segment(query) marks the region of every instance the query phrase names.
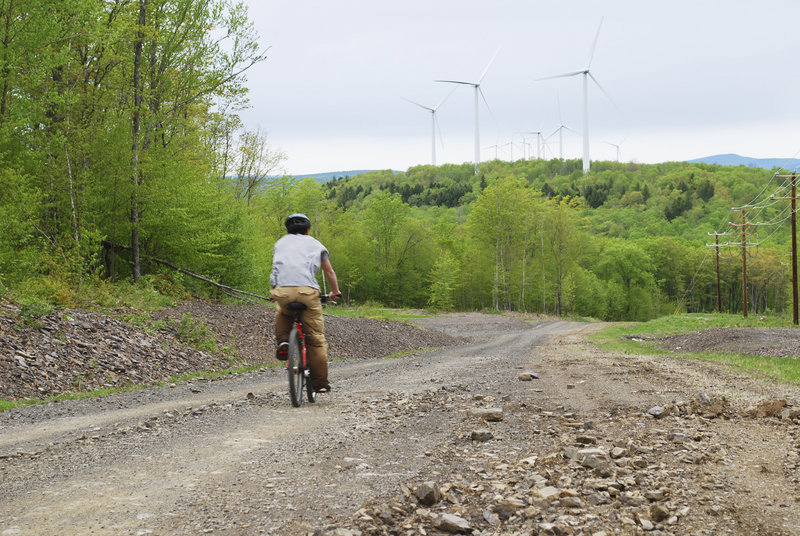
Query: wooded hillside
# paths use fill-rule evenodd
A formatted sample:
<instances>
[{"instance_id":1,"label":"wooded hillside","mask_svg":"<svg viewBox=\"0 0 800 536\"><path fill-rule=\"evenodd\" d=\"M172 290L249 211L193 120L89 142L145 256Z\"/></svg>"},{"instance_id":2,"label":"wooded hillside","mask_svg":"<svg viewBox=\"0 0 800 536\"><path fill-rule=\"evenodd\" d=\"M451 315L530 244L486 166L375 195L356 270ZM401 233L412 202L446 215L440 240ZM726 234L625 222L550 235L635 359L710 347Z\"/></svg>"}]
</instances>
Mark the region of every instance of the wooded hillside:
<instances>
[{"instance_id":1,"label":"wooded hillside","mask_svg":"<svg viewBox=\"0 0 800 536\"><path fill-rule=\"evenodd\" d=\"M475 174L473 164L412 167L401 174L388 170L320 183L271 174L284 157L261 133L244 131L236 114L245 105L247 68L266 58L244 8L221 0L140 0L133 2L21 0L0 3L0 277L0 292L16 300L75 305L103 304L109 300L108 284L126 283L177 294L193 284L152 259L158 258L231 286L266 294L273 242L283 233L282 219L291 212L306 212L313 221L312 233L326 245L348 301L445 309L495 309L642 320L678 310L711 312L716 306L716 276L710 232L735 231L727 223L742 216L731 207L758 206L745 217L766 225L747 229L748 257L748 293L751 310L783 312L790 298L788 201L769 201L770 194L784 195L786 181L763 169L679 163L651 165L593 162L591 174L583 176L580 160L486 161ZM724 311L740 311L742 299L741 235L721 238L737 247L720 248Z\"/></svg>"}]
</instances>

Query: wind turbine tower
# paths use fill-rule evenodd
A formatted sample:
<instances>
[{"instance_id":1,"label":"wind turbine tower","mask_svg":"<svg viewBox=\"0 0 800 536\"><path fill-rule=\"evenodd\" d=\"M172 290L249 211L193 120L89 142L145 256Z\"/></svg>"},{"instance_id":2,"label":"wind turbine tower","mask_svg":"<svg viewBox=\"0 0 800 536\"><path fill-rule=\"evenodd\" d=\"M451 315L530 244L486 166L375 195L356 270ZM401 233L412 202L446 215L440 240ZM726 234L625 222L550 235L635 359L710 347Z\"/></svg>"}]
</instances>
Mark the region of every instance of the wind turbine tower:
<instances>
[{"instance_id":1,"label":"wind turbine tower","mask_svg":"<svg viewBox=\"0 0 800 536\"><path fill-rule=\"evenodd\" d=\"M590 68L603 20L601 19L590 53L588 64L584 69L572 72L537 79L538 81L558 78L562 78L582 75L583 107L583 170L584 174L588 173L590 168L589 143L588 108L588 79L591 78L597 86L613 104L613 100L592 74Z\"/></svg>"},{"instance_id":2,"label":"wind turbine tower","mask_svg":"<svg viewBox=\"0 0 800 536\"><path fill-rule=\"evenodd\" d=\"M479 120L479 97L482 97L488 108L488 104L482 91L480 86L487 72L497 55L498 50L487 65L478 81L474 82L454 80L434 80L437 82L449 83L463 85L468 85L474 87L474 150L475 154L474 158L475 172L477 174L480 161L480 143Z\"/></svg>"}]
</instances>

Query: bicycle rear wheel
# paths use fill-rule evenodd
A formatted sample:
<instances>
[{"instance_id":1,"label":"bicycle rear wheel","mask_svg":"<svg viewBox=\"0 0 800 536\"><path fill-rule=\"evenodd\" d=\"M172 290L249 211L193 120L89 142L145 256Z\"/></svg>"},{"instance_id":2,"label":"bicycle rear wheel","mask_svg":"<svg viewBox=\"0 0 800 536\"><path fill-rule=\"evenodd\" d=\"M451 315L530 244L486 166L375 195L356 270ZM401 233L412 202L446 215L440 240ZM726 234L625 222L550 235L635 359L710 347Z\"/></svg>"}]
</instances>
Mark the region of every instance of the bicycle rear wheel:
<instances>
[{"instance_id":1,"label":"bicycle rear wheel","mask_svg":"<svg viewBox=\"0 0 800 536\"><path fill-rule=\"evenodd\" d=\"M294 407L298 407L302 404L303 394L304 373L302 363L302 352L301 343L297 329L293 327L290 333L288 355L287 368L289 384L289 391L292 404Z\"/></svg>"}]
</instances>

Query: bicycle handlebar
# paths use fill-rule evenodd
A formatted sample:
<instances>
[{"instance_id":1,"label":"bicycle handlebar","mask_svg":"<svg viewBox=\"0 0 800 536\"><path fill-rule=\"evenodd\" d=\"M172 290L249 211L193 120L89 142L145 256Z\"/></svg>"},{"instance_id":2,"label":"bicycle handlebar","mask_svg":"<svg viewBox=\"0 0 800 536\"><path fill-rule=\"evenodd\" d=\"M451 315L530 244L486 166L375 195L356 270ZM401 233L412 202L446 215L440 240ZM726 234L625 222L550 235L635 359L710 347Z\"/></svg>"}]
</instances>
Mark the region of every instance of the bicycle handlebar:
<instances>
[{"instance_id":1,"label":"bicycle handlebar","mask_svg":"<svg viewBox=\"0 0 800 536\"><path fill-rule=\"evenodd\" d=\"M327 303L336 304L336 302L330 299L328 294L320 294L320 299L322 303ZM335 298L341 298L342 294L338 293Z\"/></svg>"}]
</instances>

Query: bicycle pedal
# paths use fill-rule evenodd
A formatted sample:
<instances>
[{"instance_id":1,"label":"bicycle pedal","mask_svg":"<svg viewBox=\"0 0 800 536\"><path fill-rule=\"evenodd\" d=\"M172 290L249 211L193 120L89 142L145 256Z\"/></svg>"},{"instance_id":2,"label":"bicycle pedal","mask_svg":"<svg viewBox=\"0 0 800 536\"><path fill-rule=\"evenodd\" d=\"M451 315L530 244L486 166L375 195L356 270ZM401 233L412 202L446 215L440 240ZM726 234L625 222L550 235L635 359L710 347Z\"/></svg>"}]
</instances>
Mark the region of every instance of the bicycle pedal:
<instances>
[{"instance_id":1,"label":"bicycle pedal","mask_svg":"<svg viewBox=\"0 0 800 536\"><path fill-rule=\"evenodd\" d=\"M310 376L310 370L306 369L305 371L304 369L304 373L303 371L305 377L309 378Z\"/></svg>"}]
</instances>

